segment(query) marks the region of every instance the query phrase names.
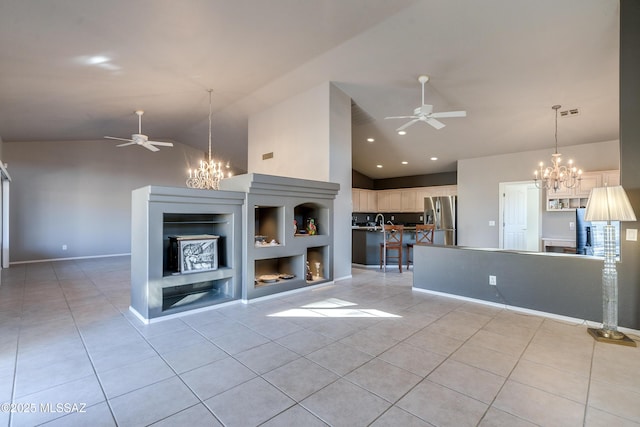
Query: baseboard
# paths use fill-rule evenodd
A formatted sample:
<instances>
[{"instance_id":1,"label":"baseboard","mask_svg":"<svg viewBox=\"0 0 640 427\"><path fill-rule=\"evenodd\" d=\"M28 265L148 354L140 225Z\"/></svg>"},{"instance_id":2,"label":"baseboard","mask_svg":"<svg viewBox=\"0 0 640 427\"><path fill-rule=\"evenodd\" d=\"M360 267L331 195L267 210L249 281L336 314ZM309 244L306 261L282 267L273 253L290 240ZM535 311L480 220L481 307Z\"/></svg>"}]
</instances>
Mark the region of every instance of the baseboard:
<instances>
[{"instance_id":1,"label":"baseboard","mask_svg":"<svg viewBox=\"0 0 640 427\"><path fill-rule=\"evenodd\" d=\"M426 293L451 298L466 301L509 310L553 319L576 324L584 324L589 327L594 328L601 328L602 324L597 322L566 316L515 306L487 301L463 296L436 291L413 287L411 288L415 291ZM626 334L636 335L636 336L640 337L640 330L633 329L619 326L618 330Z\"/></svg>"},{"instance_id":2,"label":"baseboard","mask_svg":"<svg viewBox=\"0 0 640 427\"><path fill-rule=\"evenodd\" d=\"M62 261L75 260L90 259L107 258L112 257L131 256L131 253L124 253L120 254L97 255L87 256L72 257L62 258L57 258L37 260L18 261L10 262L10 265L28 264L37 263L47 262Z\"/></svg>"}]
</instances>

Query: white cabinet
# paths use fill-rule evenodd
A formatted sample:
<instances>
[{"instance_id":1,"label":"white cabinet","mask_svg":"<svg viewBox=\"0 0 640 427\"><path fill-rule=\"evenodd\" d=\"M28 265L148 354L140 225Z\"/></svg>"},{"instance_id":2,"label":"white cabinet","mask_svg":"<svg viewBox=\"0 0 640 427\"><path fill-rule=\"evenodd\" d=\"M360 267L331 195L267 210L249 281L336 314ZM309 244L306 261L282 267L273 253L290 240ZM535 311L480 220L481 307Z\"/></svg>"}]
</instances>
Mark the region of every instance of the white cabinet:
<instances>
[{"instance_id":1,"label":"white cabinet","mask_svg":"<svg viewBox=\"0 0 640 427\"><path fill-rule=\"evenodd\" d=\"M360 212L365 213L376 212L378 211L377 202L377 192L373 190L362 189L352 188L352 196L353 212L356 213Z\"/></svg>"},{"instance_id":2,"label":"white cabinet","mask_svg":"<svg viewBox=\"0 0 640 427\"><path fill-rule=\"evenodd\" d=\"M360 205L360 194L361 190L359 189L353 188L352 191L352 212L355 213L361 212Z\"/></svg>"},{"instance_id":3,"label":"white cabinet","mask_svg":"<svg viewBox=\"0 0 640 427\"><path fill-rule=\"evenodd\" d=\"M353 211L355 213L360 212L364 213L383 212L419 213L424 211L424 199L428 197L457 195L457 185L446 185L444 186L420 187L400 189L382 190L375 191L356 188L352 189Z\"/></svg>"},{"instance_id":4,"label":"white cabinet","mask_svg":"<svg viewBox=\"0 0 640 427\"><path fill-rule=\"evenodd\" d=\"M401 212L414 212L416 207L416 203L417 191L414 189L401 190Z\"/></svg>"},{"instance_id":5,"label":"white cabinet","mask_svg":"<svg viewBox=\"0 0 640 427\"><path fill-rule=\"evenodd\" d=\"M380 212L389 212L390 210L390 193L387 191L378 191L377 194L377 211Z\"/></svg>"},{"instance_id":6,"label":"white cabinet","mask_svg":"<svg viewBox=\"0 0 640 427\"><path fill-rule=\"evenodd\" d=\"M558 191L547 191L547 196L546 211L569 211L585 207L587 203L591 190L596 187L619 185L619 170L611 170L609 171L601 171L587 172L583 174L580 184L577 188L567 189L565 188Z\"/></svg>"}]
</instances>

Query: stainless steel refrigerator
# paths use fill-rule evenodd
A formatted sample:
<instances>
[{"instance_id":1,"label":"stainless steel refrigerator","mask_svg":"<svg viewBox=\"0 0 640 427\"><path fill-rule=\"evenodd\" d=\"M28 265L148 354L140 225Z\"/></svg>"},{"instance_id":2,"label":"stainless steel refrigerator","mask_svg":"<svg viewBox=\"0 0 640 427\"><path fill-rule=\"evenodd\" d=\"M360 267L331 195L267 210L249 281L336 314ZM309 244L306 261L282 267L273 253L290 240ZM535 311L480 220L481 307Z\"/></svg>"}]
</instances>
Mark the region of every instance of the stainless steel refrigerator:
<instances>
[{"instance_id":1,"label":"stainless steel refrigerator","mask_svg":"<svg viewBox=\"0 0 640 427\"><path fill-rule=\"evenodd\" d=\"M457 245L456 225L457 201L457 196L440 196L438 197L426 197L424 203L424 220L425 224L435 224L434 240L434 244Z\"/></svg>"}]
</instances>

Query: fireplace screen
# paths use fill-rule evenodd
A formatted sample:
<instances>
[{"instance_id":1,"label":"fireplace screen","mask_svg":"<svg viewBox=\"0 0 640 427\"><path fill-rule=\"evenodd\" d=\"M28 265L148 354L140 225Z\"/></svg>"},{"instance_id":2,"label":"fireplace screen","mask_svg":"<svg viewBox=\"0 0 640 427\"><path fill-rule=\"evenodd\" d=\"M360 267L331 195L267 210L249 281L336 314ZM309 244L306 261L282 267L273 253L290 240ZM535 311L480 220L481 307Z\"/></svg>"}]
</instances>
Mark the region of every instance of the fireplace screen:
<instances>
[{"instance_id":1,"label":"fireplace screen","mask_svg":"<svg viewBox=\"0 0 640 427\"><path fill-rule=\"evenodd\" d=\"M183 236L171 236L169 239L170 243L169 247L170 253L170 267L181 273L189 273L214 270L218 269L218 242L219 236L211 235L187 235Z\"/></svg>"}]
</instances>

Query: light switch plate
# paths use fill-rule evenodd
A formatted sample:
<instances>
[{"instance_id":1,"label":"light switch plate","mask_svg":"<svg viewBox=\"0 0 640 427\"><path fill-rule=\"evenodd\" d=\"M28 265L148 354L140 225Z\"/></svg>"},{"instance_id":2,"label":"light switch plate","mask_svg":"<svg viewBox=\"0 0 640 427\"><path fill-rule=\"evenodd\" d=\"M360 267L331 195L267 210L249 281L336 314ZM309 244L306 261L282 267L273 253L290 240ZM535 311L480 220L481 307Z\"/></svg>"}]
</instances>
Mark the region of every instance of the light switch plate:
<instances>
[{"instance_id":1,"label":"light switch plate","mask_svg":"<svg viewBox=\"0 0 640 427\"><path fill-rule=\"evenodd\" d=\"M495 221L491 220L490 222L489 220L489 226L495 226Z\"/></svg>"},{"instance_id":2,"label":"light switch plate","mask_svg":"<svg viewBox=\"0 0 640 427\"><path fill-rule=\"evenodd\" d=\"M569 221L569 230L571 231L575 231L575 222L571 221L570 223Z\"/></svg>"},{"instance_id":3,"label":"light switch plate","mask_svg":"<svg viewBox=\"0 0 640 427\"><path fill-rule=\"evenodd\" d=\"M626 240L629 241L637 241L637 229L627 229L626 232Z\"/></svg>"}]
</instances>

